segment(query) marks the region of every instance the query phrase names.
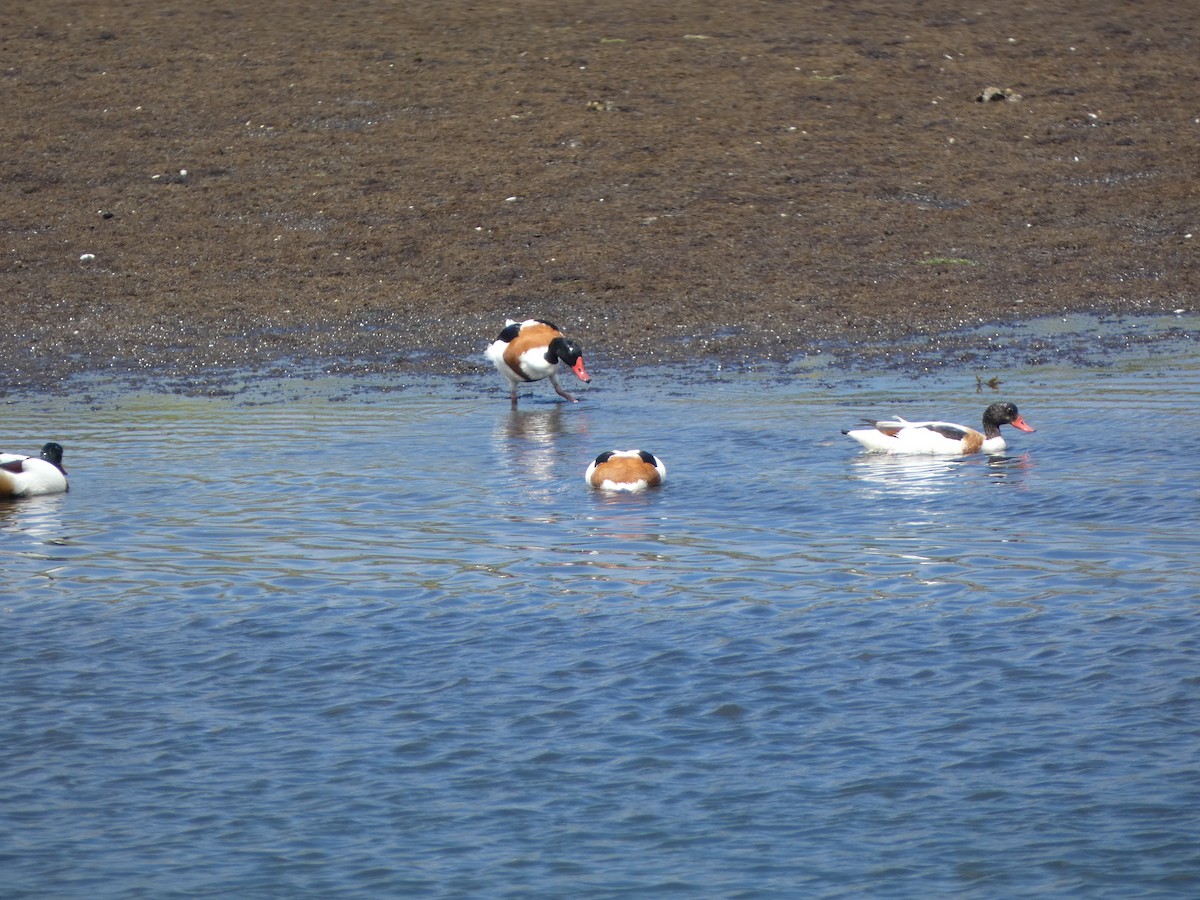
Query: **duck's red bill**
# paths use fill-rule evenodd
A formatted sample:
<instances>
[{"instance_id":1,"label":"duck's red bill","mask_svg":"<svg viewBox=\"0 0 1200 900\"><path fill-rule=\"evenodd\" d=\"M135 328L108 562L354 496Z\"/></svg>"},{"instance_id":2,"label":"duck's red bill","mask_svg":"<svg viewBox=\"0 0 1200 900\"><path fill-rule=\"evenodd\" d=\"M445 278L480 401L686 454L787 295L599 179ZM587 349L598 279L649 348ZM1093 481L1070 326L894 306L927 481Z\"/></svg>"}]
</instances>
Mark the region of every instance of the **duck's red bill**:
<instances>
[{"instance_id":1,"label":"duck's red bill","mask_svg":"<svg viewBox=\"0 0 1200 900\"><path fill-rule=\"evenodd\" d=\"M586 383L590 382L591 379L584 366L584 362L581 356L571 368L574 373L578 378Z\"/></svg>"},{"instance_id":2,"label":"duck's red bill","mask_svg":"<svg viewBox=\"0 0 1200 900\"><path fill-rule=\"evenodd\" d=\"M1031 433L1036 430L1028 424L1020 415L1010 424L1022 431Z\"/></svg>"}]
</instances>

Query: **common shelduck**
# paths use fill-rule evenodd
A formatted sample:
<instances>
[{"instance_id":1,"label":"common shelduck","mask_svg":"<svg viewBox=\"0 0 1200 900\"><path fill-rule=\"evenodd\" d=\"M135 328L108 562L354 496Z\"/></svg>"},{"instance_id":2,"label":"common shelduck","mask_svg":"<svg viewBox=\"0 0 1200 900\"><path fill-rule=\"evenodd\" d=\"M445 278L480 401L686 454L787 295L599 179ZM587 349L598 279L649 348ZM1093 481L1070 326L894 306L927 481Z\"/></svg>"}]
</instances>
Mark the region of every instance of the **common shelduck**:
<instances>
[{"instance_id":1,"label":"common shelduck","mask_svg":"<svg viewBox=\"0 0 1200 900\"><path fill-rule=\"evenodd\" d=\"M63 448L59 444L51 442L43 445L38 458L0 452L0 497L23 497L39 495L62 493L69 489L65 471L62 466Z\"/></svg>"},{"instance_id":2,"label":"common shelduck","mask_svg":"<svg viewBox=\"0 0 1200 900\"><path fill-rule=\"evenodd\" d=\"M890 421L870 421L871 428L842 431L869 450L897 454L930 454L963 455L980 452L989 453L1001 453L1007 446L1000 432L1000 425L1009 424L1022 431L1031 433L1035 431L1020 415L1015 404L1001 400L987 407L982 416L983 433L964 426L940 421L910 422L901 418Z\"/></svg>"},{"instance_id":3,"label":"common shelduck","mask_svg":"<svg viewBox=\"0 0 1200 900\"><path fill-rule=\"evenodd\" d=\"M563 389L557 377L558 363L565 363L581 381L588 383L591 379L585 368L580 345L573 339L567 337L552 323L532 319L520 322L509 319L496 341L487 347L485 355L510 384L512 406L517 406L517 389L523 383L549 378L556 392L565 399L574 402L578 399Z\"/></svg>"},{"instance_id":4,"label":"common shelduck","mask_svg":"<svg viewBox=\"0 0 1200 900\"><path fill-rule=\"evenodd\" d=\"M637 449L621 451L610 450L599 454L589 465L585 474L586 484L602 490L636 492L662 483L666 476L665 464L649 452Z\"/></svg>"}]
</instances>

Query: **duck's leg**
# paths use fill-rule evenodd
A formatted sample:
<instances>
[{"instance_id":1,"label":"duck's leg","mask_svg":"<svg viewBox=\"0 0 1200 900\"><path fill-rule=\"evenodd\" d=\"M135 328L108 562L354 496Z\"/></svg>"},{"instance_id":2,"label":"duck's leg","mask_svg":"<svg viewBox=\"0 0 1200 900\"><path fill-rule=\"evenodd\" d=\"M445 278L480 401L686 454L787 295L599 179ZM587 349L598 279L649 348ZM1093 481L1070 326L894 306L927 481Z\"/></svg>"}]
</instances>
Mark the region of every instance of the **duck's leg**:
<instances>
[{"instance_id":1,"label":"duck's leg","mask_svg":"<svg viewBox=\"0 0 1200 900\"><path fill-rule=\"evenodd\" d=\"M514 382L511 387L510 398L511 406L514 410L518 405L518 396L517 392L518 388L517 384Z\"/></svg>"},{"instance_id":2,"label":"duck's leg","mask_svg":"<svg viewBox=\"0 0 1200 900\"><path fill-rule=\"evenodd\" d=\"M574 402L578 402L578 398L563 389L555 372L550 375L550 380L557 394L569 401Z\"/></svg>"}]
</instances>

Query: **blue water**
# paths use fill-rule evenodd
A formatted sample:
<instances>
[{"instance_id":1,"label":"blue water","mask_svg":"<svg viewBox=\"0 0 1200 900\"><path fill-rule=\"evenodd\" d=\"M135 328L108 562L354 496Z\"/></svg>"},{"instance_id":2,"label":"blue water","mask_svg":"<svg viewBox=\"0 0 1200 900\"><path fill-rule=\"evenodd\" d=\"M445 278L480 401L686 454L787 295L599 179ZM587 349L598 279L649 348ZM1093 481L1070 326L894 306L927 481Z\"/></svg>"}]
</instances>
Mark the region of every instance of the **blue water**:
<instances>
[{"instance_id":1,"label":"blue water","mask_svg":"<svg viewBox=\"0 0 1200 900\"><path fill-rule=\"evenodd\" d=\"M211 399L128 391L77 398L27 398L4 408L4 449L33 450L51 438L66 446L71 493L0 505L0 883L5 897L1048 897L1192 897L1200 894L1200 479L1200 359L1185 353L1122 356L1103 369L1047 365L1005 370L997 393L964 371L917 377L800 366L759 372L596 372L584 402L567 406L540 384L513 414L496 378L329 380L261 384L254 395ZM971 425L997 396L1016 401L1037 434L1012 433L1006 456L958 460L873 458L839 433L867 414L954 418ZM669 482L657 492L613 498L586 490L581 474L599 450L645 447L667 461Z\"/></svg>"}]
</instances>

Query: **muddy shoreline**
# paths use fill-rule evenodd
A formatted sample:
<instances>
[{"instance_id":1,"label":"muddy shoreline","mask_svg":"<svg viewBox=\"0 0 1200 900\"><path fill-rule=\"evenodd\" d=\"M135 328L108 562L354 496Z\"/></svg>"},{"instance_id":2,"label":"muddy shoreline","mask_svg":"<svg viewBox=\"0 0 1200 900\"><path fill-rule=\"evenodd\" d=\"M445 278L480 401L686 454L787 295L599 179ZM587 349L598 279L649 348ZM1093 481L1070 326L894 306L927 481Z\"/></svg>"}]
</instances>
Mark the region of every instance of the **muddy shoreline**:
<instances>
[{"instance_id":1,"label":"muddy shoreline","mask_svg":"<svg viewBox=\"0 0 1200 900\"><path fill-rule=\"evenodd\" d=\"M237 2L204 9L132 0L75 5L56 1L7 4L3 24L6 150L0 159L0 280L8 319L0 353L8 394L59 390L75 376L161 379L217 389L226 370L484 373L479 353L508 317L547 317L571 332L602 365L626 367L684 362L754 365L821 351L903 364L905 341L922 343L921 363L987 364L992 345L966 329L1083 312L1113 321L1192 310L1197 286L1195 148L1200 131L1196 68L1200 23L1183 6L1108 2L965 12L958 3L757 4L528 2L516 5Z\"/></svg>"}]
</instances>

